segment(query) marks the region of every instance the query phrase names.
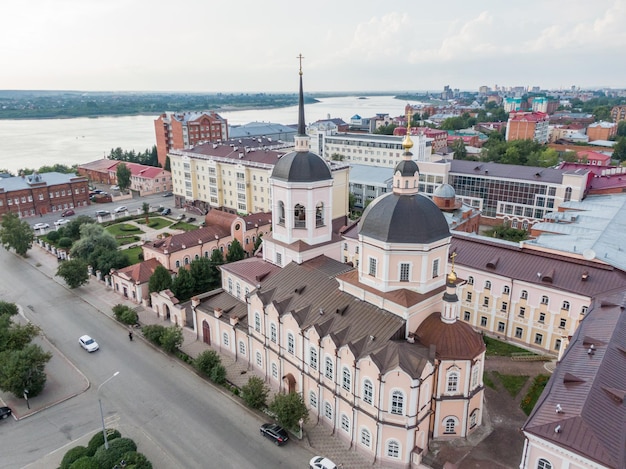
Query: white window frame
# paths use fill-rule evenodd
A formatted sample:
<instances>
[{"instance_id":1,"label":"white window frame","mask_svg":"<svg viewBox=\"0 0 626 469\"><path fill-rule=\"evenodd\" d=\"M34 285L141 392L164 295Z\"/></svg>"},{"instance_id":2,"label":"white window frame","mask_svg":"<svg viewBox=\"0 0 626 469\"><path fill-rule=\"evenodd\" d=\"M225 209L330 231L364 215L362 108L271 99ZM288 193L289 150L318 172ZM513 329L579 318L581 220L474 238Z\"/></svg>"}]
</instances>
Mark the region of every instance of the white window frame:
<instances>
[{"instance_id":1,"label":"white window frame","mask_svg":"<svg viewBox=\"0 0 626 469\"><path fill-rule=\"evenodd\" d=\"M371 448L371 432L366 428L362 428L360 431L360 444L368 448Z\"/></svg>"},{"instance_id":2,"label":"white window frame","mask_svg":"<svg viewBox=\"0 0 626 469\"><path fill-rule=\"evenodd\" d=\"M292 355L295 355L295 337L293 333L289 332L287 334L287 352Z\"/></svg>"},{"instance_id":3,"label":"white window frame","mask_svg":"<svg viewBox=\"0 0 626 469\"><path fill-rule=\"evenodd\" d=\"M400 442L396 440L392 439L393 440L388 440L386 444L386 450L385 452L387 457L397 459L399 459L401 451L400 450Z\"/></svg>"},{"instance_id":4,"label":"white window frame","mask_svg":"<svg viewBox=\"0 0 626 469\"><path fill-rule=\"evenodd\" d=\"M256 332L261 332L261 319L260 314L259 312L255 312L254 315L254 328Z\"/></svg>"},{"instance_id":5,"label":"white window frame","mask_svg":"<svg viewBox=\"0 0 626 469\"><path fill-rule=\"evenodd\" d=\"M363 382L363 401L371 405L373 404L374 392L373 382L370 379L366 378Z\"/></svg>"},{"instance_id":6,"label":"white window frame","mask_svg":"<svg viewBox=\"0 0 626 469\"><path fill-rule=\"evenodd\" d=\"M309 350L309 365L312 369L317 370L318 368L318 353L317 348L311 346Z\"/></svg>"},{"instance_id":7,"label":"white window frame","mask_svg":"<svg viewBox=\"0 0 626 469\"><path fill-rule=\"evenodd\" d=\"M277 329L276 324L272 322L270 325L270 341L274 343L277 343Z\"/></svg>"},{"instance_id":8,"label":"white window frame","mask_svg":"<svg viewBox=\"0 0 626 469\"><path fill-rule=\"evenodd\" d=\"M404 415L404 394L401 390L397 390L397 389L392 391L390 398L390 413L396 415Z\"/></svg>"},{"instance_id":9,"label":"white window frame","mask_svg":"<svg viewBox=\"0 0 626 469\"><path fill-rule=\"evenodd\" d=\"M342 388L350 393L351 389L351 383L352 377L350 369L348 367L344 366L342 369Z\"/></svg>"},{"instance_id":10,"label":"white window frame","mask_svg":"<svg viewBox=\"0 0 626 469\"><path fill-rule=\"evenodd\" d=\"M460 373L457 370L447 372L446 381L446 393L457 393L459 388Z\"/></svg>"},{"instance_id":11,"label":"white window frame","mask_svg":"<svg viewBox=\"0 0 626 469\"><path fill-rule=\"evenodd\" d=\"M325 369L324 374L327 379L334 380L334 366L333 359L330 357L326 357L325 360Z\"/></svg>"}]
</instances>

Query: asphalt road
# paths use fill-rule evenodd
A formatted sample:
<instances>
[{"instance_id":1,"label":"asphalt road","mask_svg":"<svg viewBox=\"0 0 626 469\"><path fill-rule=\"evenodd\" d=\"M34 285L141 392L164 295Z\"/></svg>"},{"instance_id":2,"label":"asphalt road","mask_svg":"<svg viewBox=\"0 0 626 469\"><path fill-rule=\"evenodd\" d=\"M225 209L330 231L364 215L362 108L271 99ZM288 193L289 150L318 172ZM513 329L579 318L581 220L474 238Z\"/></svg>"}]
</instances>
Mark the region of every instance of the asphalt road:
<instances>
[{"instance_id":1,"label":"asphalt road","mask_svg":"<svg viewBox=\"0 0 626 469\"><path fill-rule=\"evenodd\" d=\"M279 448L260 436L258 429L262 421L169 357L142 341L129 342L125 330L118 324L85 302L76 294L0 248L0 299L22 305L36 324L42 328L48 338L91 382L91 388L78 396L25 419L0 426L0 440L3 448L0 463L0 468L20 468L54 451L66 451L74 441L101 428L97 387L118 370L118 375L101 388L100 395L107 424L137 428L157 444L167 456L164 461L152 461L155 468L189 468L212 467L227 468L306 467L311 455L309 451L295 443ZM101 350L89 354L78 345L78 337L86 332L98 341Z\"/></svg>"}]
</instances>

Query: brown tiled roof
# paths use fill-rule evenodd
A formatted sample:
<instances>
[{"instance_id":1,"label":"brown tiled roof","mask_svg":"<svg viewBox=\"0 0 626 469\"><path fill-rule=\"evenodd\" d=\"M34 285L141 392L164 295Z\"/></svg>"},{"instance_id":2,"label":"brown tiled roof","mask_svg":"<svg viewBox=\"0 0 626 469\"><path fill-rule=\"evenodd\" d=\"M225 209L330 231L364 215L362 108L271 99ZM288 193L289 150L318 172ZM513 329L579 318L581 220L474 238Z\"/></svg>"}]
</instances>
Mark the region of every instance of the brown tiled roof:
<instances>
[{"instance_id":1,"label":"brown tiled roof","mask_svg":"<svg viewBox=\"0 0 626 469\"><path fill-rule=\"evenodd\" d=\"M589 459L609 468L622 469L626 467L626 406L624 399L626 392L626 290L620 289L596 299L574 335L562 358L522 430Z\"/></svg>"},{"instance_id":2,"label":"brown tiled roof","mask_svg":"<svg viewBox=\"0 0 626 469\"><path fill-rule=\"evenodd\" d=\"M143 244L143 249L151 249L155 251L162 252L168 251L170 253L186 249L199 244L214 242L216 234L220 239L230 235L230 228L227 229L221 226L216 225L213 225L174 235Z\"/></svg>"},{"instance_id":3,"label":"brown tiled roof","mask_svg":"<svg viewBox=\"0 0 626 469\"><path fill-rule=\"evenodd\" d=\"M553 288L586 296L591 298L603 292L619 288L626 288L626 273L607 264L567 257L559 254L546 252L520 247L516 244L494 241L460 233L454 233L450 244L450 253L456 252L455 262L460 265L488 272L513 279L539 285L549 286ZM498 262L493 266L493 260Z\"/></svg>"},{"instance_id":4,"label":"brown tiled roof","mask_svg":"<svg viewBox=\"0 0 626 469\"><path fill-rule=\"evenodd\" d=\"M265 280L280 270L280 267L265 261L261 258L253 257L239 261L221 265L220 270L232 273L238 277L254 285L258 284Z\"/></svg>"},{"instance_id":5,"label":"brown tiled roof","mask_svg":"<svg viewBox=\"0 0 626 469\"><path fill-rule=\"evenodd\" d=\"M213 315L215 309L222 309L222 320L227 321L232 317L239 318L239 325L244 328L247 328L247 304L243 301L237 299L231 295L220 289L216 291L212 296L203 298L199 306L196 307L197 310Z\"/></svg>"},{"instance_id":6,"label":"brown tiled roof","mask_svg":"<svg viewBox=\"0 0 626 469\"><path fill-rule=\"evenodd\" d=\"M154 272L157 266L161 265L159 261L153 258L115 271L113 273L133 282L136 284L140 284L147 283Z\"/></svg>"},{"instance_id":7,"label":"brown tiled roof","mask_svg":"<svg viewBox=\"0 0 626 469\"><path fill-rule=\"evenodd\" d=\"M205 219L207 226L211 225L223 227L224 228L230 230L231 225L238 216L225 211L217 210L211 210L206 214Z\"/></svg>"},{"instance_id":8,"label":"brown tiled roof","mask_svg":"<svg viewBox=\"0 0 626 469\"><path fill-rule=\"evenodd\" d=\"M438 311L428 316L420 325L415 333L420 343L427 347L435 344L435 349L436 357L440 359L473 359L482 353L485 349L485 345L481 335L472 329L470 325L458 320L450 324L442 322L441 315Z\"/></svg>"}]
</instances>

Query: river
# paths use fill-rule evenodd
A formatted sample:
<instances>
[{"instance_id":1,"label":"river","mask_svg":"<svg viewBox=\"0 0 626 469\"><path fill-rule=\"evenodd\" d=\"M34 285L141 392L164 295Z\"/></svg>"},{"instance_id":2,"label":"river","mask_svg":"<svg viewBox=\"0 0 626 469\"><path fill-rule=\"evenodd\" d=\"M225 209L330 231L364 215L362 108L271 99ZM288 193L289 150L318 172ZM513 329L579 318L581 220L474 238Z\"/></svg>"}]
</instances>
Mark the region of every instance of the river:
<instances>
[{"instance_id":1,"label":"river","mask_svg":"<svg viewBox=\"0 0 626 469\"><path fill-rule=\"evenodd\" d=\"M0 169L5 169L16 175L21 168L37 169L45 165L63 164L69 166L86 163L102 158L110 153L111 149L120 147L124 150L142 152L152 147L155 143L154 121L157 115L62 119L20 120L0 120ZM362 99L354 96L326 98L317 103L305 105L305 119L308 124L325 118L341 118L348 123L355 114L370 118L377 113L387 113L394 117L404 114L405 101L395 99L391 96L375 96ZM279 123L288 125L297 123L298 114L297 106L282 108L219 112L232 125L240 125L255 121Z\"/></svg>"}]
</instances>

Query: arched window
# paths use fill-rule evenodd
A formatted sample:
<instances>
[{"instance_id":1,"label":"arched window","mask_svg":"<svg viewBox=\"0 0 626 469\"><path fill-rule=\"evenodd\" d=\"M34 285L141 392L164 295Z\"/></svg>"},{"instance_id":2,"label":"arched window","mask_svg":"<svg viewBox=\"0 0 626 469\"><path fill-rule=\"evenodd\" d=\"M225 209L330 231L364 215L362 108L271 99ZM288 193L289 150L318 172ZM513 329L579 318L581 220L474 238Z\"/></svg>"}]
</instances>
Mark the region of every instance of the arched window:
<instances>
[{"instance_id":1,"label":"arched window","mask_svg":"<svg viewBox=\"0 0 626 469\"><path fill-rule=\"evenodd\" d=\"M503 294L504 294L508 295L510 292L510 287L507 285L506 284L503 288Z\"/></svg>"},{"instance_id":2,"label":"arched window","mask_svg":"<svg viewBox=\"0 0 626 469\"><path fill-rule=\"evenodd\" d=\"M458 391L459 372L454 371L453 372L449 372L447 376L447 382L446 391L449 393L453 393Z\"/></svg>"},{"instance_id":3,"label":"arched window","mask_svg":"<svg viewBox=\"0 0 626 469\"><path fill-rule=\"evenodd\" d=\"M177 260L175 264L176 268L179 268L181 265L180 260Z\"/></svg>"},{"instance_id":4,"label":"arched window","mask_svg":"<svg viewBox=\"0 0 626 469\"><path fill-rule=\"evenodd\" d=\"M403 413L404 399L404 394L398 390L392 391L391 400L390 412L393 414L402 415Z\"/></svg>"},{"instance_id":5,"label":"arched window","mask_svg":"<svg viewBox=\"0 0 626 469\"><path fill-rule=\"evenodd\" d=\"M541 304L543 305L547 305L549 304L549 300L548 296L544 296L546 295L542 296L541 300Z\"/></svg>"},{"instance_id":6,"label":"arched window","mask_svg":"<svg viewBox=\"0 0 626 469\"><path fill-rule=\"evenodd\" d=\"M291 355L295 354L295 340L294 336L290 331L287 335L287 349L288 353L293 354Z\"/></svg>"},{"instance_id":7,"label":"arched window","mask_svg":"<svg viewBox=\"0 0 626 469\"><path fill-rule=\"evenodd\" d=\"M343 367L342 372L342 387L347 391L351 391L351 374L350 370L346 367Z\"/></svg>"},{"instance_id":8,"label":"arched window","mask_svg":"<svg viewBox=\"0 0 626 469\"><path fill-rule=\"evenodd\" d=\"M319 202L316 206L316 226L319 227L324 225L324 206L323 202Z\"/></svg>"},{"instance_id":9,"label":"arched window","mask_svg":"<svg viewBox=\"0 0 626 469\"><path fill-rule=\"evenodd\" d=\"M539 458L537 465L537 469L552 469L553 466L552 465L548 460L541 458L540 460Z\"/></svg>"},{"instance_id":10,"label":"arched window","mask_svg":"<svg viewBox=\"0 0 626 469\"><path fill-rule=\"evenodd\" d=\"M333 416L333 411L332 406L329 401L325 401L324 404L324 414L327 419L332 420Z\"/></svg>"},{"instance_id":11,"label":"arched window","mask_svg":"<svg viewBox=\"0 0 626 469\"><path fill-rule=\"evenodd\" d=\"M371 405L373 402L373 385L372 381L366 378L363 382L363 400L367 403Z\"/></svg>"},{"instance_id":12,"label":"arched window","mask_svg":"<svg viewBox=\"0 0 626 469\"><path fill-rule=\"evenodd\" d=\"M271 323L270 326L270 338L271 342L276 343L277 341L277 328L275 323Z\"/></svg>"},{"instance_id":13,"label":"arched window","mask_svg":"<svg viewBox=\"0 0 626 469\"><path fill-rule=\"evenodd\" d=\"M467 281L468 285L474 285L474 278L471 276L469 276Z\"/></svg>"},{"instance_id":14,"label":"arched window","mask_svg":"<svg viewBox=\"0 0 626 469\"><path fill-rule=\"evenodd\" d=\"M262 368L263 363L262 360L262 355L260 351L257 351L256 354L256 363L259 368Z\"/></svg>"},{"instance_id":15,"label":"arched window","mask_svg":"<svg viewBox=\"0 0 626 469\"><path fill-rule=\"evenodd\" d=\"M360 434L360 443L364 446L368 447L369 449L371 446L371 434L369 430L365 428L362 428Z\"/></svg>"},{"instance_id":16,"label":"arched window","mask_svg":"<svg viewBox=\"0 0 626 469\"><path fill-rule=\"evenodd\" d=\"M223 345L227 347L229 346L229 338L228 333L224 332L223 335Z\"/></svg>"},{"instance_id":17,"label":"arched window","mask_svg":"<svg viewBox=\"0 0 626 469\"><path fill-rule=\"evenodd\" d=\"M240 341L239 344L239 353L244 356L246 355L246 346L244 342L242 341Z\"/></svg>"},{"instance_id":18,"label":"arched window","mask_svg":"<svg viewBox=\"0 0 626 469\"><path fill-rule=\"evenodd\" d=\"M478 414L479 410L477 409L475 409L470 415L470 428L474 428L477 425L478 421Z\"/></svg>"},{"instance_id":19,"label":"arched window","mask_svg":"<svg viewBox=\"0 0 626 469\"><path fill-rule=\"evenodd\" d=\"M285 209L284 202L279 200L278 205L278 224L284 226L285 222Z\"/></svg>"},{"instance_id":20,"label":"arched window","mask_svg":"<svg viewBox=\"0 0 626 469\"><path fill-rule=\"evenodd\" d=\"M333 362L332 358L328 357L326 357L325 362L325 377L331 380L335 379L334 378L334 369Z\"/></svg>"},{"instance_id":21,"label":"arched window","mask_svg":"<svg viewBox=\"0 0 626 469\"><path fill-rule=\"evenodd\" d=\"M394 440L389 440L387 443L386 450L386 454L388 457L395 458L399 458L400 456L400 445L398 441Z\"/></svg>"},{"instance_id":22,"label":"arched window","mask_svg":"<svg viewBox=\"0 0 626 469\"><path fill-rule=\"evenodd\" d=\"M472 389L477 387L479 383L480 362L476 362L472 369L471 385Z\"/></svg>"},{"instance_id":23,"label":"arched window","mask_svg":"<svg viewBox=\"0 0 626 469\"><path fill-rule=\"evenodd\" d=\"M209 258L209 252L207 251L204 252L204 257L207 258Z\"/></svg>"},{"instance_id":24,"label":"arched window","mask_svg":"<svg viewBox=\"0 0 626 469\"><path fill-rule=\"evenodd\" d=\"M296 204L294 208L294 228L305 228L306 226L306 213L305 208L304 206L300 204Z\"/></svg>"},{"instance_id":25,"label":"arched window","mask_svg":"<svg viewBox=\"0 0 626 469\"><path fill-rule=\"evenodd\" d=\"M316 348L314 347L310 347L309 352L309 365L312 369L317 370L318 368L318 353Z\"/></svg>"},{"instance_id":26,"label":"arched window","mask_svg":"<svg viewBox=\"0 0 626 469\"><path fill-rule=\"evenodd\" d=\"M276 363L274 361L271 366L272 372L272 377L275 379L279 378L278 377L278 368Z\"/></svg>"},{"instance_id":27,"label":"arched window","mask_svg":"<svg viewBox=\"0 0 626 469\"><path fill-rule=\"evenodd\" d=\"M342 414L341 417L341 429L347 433L350 433L350 421L347 415L346 414Z\"/></svg>"},{"instance_id":28,"label":"arched window","mask_svg":"<svg viewBox=\"0 0 626 469\"><path fill-rule=\"evenodd\" d=\"M259 313L255 311L254 316L254 327L256 332L260 332L261 330L261 318Z\"/></svg>"},{"instance_id":29,"label":"arched window","mask_svg":"<svg viewBox=\"0 0 626 469\"><path fill-rule=\"evenodd\" d=\"M187 265L189 264L190 260L191 259L187 256L185 256L184 260L184 264Z\"/></svg>"},{"instance_id":30,"label":"arched window","mask_svg":"<svg viewBox=\"0 0 626 469\"><path fill-rule=\"evenodd\" d=\"M317 404L318 400L317 399L317 395L314 391L310 391L309 396L309 401L310 405L313 409L317 409Z\"/></svg>"},{"instance_id":31,"label":"arched window","mask_svg":"<svg viewBox=\"0 0 626 469\"><path fill-rule=\"evenodd\" d=\"M199 255L197 253L194 257L195 260L198 260L199 259Z\"/></svg>"},{"instance_id":32,"label":"arched window","mask_svg":"<svg viewBox=\"0 0 626 469\"><path fill-rule=\"evenodd\" d=\"M528 292L526 290L522 290L520 296L521 299L526 300L528 299Z\"/></svg>"},{"instance_id":33,"label":"arched window","mask_svg":"<svg viewBox=\"0 0 626 469\"><path fill-rule=\"evenodd\" d=\"M491 288L491 283L488 279L486 282L485 280L485 288L486 290L490 290Z\"/></svg>"},{"instance_id":34,"label":"arched window","mask_svg":"<svg viewBox=\"0 0 626 469\"><path fill-rule=\"evenodd\" d=\"M444 433L447 434L452 434L456 433L455 427L456 429L457 422L456 418L452 417L450 417L445 419L444 424Z\"/></svg>"},{"instance_id":35,"label":"arched window","mask_svg":"<svg viewBox=\"0 0 626 469\"><path fill-rule=\"evenodd\" d=\"M231 278L228 278L228 290L231 295L232 295L233 283L233 282Z\"/></svg>"},{"instance_id":36,"label":"arched window","mask_svg":"<svg viewBox=\"0 0 626 469\"><path fill-rule=\"evenodd\" d=\"M569 311L570 307L570 303L567 301L563 301L562 308L564 310Z\"/></svg>"},{"instance_id":37,"label":"arched window","mask_svg":"<svg viewBox=\"0 0 626 469\"><path fill-rule=\"evenodd\" d=\"M239 283L237 283L236 286L236 297L239 298L240 298L241 294L241 287Z\"/></svg>"}]
</instances>

